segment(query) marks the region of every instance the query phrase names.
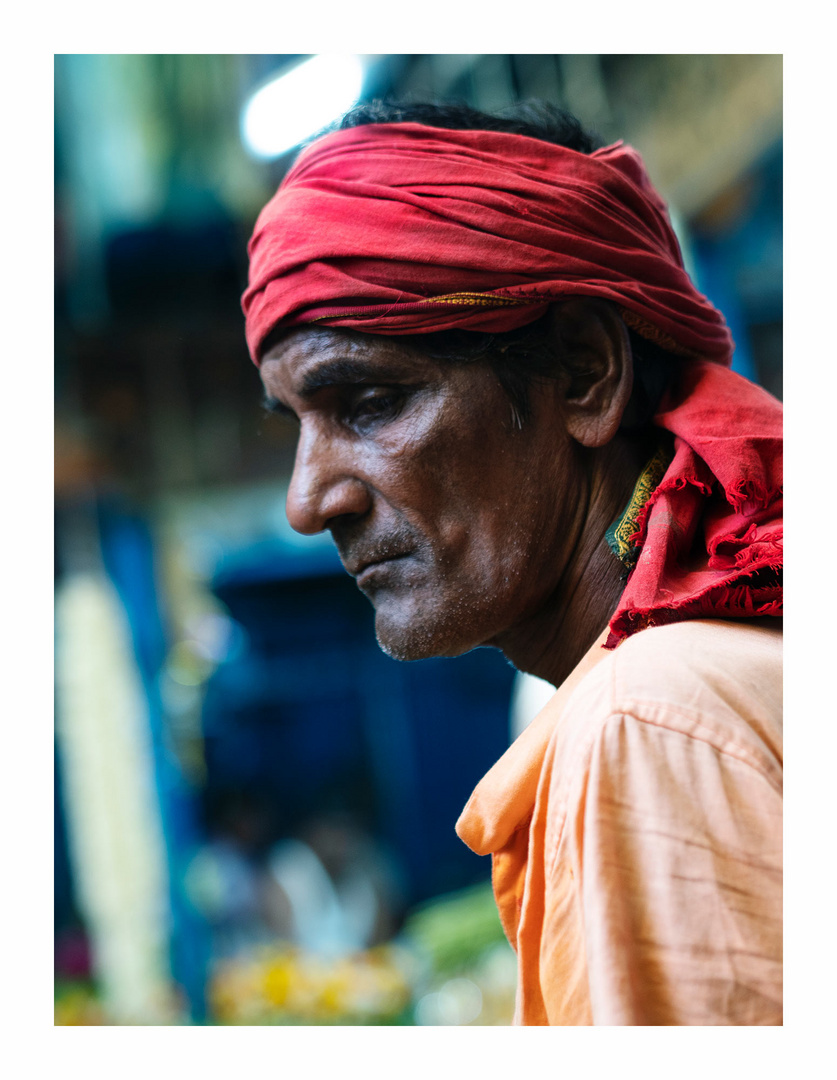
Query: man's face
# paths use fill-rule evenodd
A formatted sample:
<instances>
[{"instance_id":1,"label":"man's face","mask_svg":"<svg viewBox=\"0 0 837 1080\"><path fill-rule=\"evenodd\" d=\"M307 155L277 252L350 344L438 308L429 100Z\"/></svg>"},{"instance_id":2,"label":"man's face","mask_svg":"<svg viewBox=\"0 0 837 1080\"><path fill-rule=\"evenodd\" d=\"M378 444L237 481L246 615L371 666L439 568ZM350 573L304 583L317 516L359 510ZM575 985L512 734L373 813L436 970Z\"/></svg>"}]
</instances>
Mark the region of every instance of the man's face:
<instances>
[{"instance_id":1,"label":"man's face","mask_svg":"<svg viewBox=\"0 0 837 1080\"><path fill-rule=\"evenodd\" d=\"M375 607L377 639L385 651L400 660L459 654L482 644L501 644L505 634L538 613L556 588L576 535L583 489L572 443L562 423L553 385L534 387L532 418L521 430L513 424L510 403L492 371L482 364L455 364L431 359L394 339L319 328L305 328L291 332L264 355L261 373L267 396L299 420L299 442L287 502L288 521L306 535L330 529L344 564Z\"/></svg>"}]
</instances>

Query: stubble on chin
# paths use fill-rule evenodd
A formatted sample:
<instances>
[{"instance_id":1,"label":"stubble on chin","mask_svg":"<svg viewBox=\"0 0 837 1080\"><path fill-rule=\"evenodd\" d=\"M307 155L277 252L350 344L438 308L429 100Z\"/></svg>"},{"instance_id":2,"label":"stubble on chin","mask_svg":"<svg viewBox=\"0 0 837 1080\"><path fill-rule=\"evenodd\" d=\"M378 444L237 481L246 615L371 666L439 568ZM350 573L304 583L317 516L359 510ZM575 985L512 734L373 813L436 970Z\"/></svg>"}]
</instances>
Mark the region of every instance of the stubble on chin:
<instances>
[{"instance_id":1,"label":"stubble on chin","mask_svg":"<svg viewBox=\"0 0 837 1080\"><path fill-rule=\"evenodd\" d=\"M382 651L392 659L402 661L411 661L427 659L443 655L452 655L445 652L437 637L430 628L419 625L415 625L405 628L395 628L385 622L382 626L380 619L376 619L375 629L377 642Z\"/></svg>"},{"instance_id":2,"label":"stubble on chin","mask_svg":"<svg viewBox=\"0 0 837 1080\"><path fill-rule=\"evenodd\" d=\"M484 618L462 597L448 594L424 606L418 601L401 609L394 615L382 604L376 606L375 632L379 647L391 658L402 661L410 661L441 657L457 657L483 644L479 630Z\"/></svg>"}]
</instances>

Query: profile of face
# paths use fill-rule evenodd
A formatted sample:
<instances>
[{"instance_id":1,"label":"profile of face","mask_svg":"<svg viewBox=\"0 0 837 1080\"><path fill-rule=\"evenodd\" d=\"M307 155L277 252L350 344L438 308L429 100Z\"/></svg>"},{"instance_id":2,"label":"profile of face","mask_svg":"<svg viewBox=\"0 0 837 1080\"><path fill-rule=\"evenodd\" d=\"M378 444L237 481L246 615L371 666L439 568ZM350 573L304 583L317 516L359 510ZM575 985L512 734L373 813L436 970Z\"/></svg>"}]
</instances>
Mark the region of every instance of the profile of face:
<instances>
[{"instance_id":1,"label":"profile of face","mask_svg":"<svg viewBox=\"0 0 837 1080\"><path fill-rule=\"evenodd\" d=\"M308 327L292 330L263 355L262 382L275 410L296 418L299 428L295 465L287 499L287 516L294 529L307 535L330 529L344 565L376 609L376 634L383 650L400 660L459 654L482 644L501 644L505 635L540 610L558 585L583 517L583 477L576 446L563 421L558 390L549 384L535 386L531 420L521 428L515 424L509 400L491 369L481 363L457 364L435 360L396 339L332 329Z\"/></svg>"}]
</instances>

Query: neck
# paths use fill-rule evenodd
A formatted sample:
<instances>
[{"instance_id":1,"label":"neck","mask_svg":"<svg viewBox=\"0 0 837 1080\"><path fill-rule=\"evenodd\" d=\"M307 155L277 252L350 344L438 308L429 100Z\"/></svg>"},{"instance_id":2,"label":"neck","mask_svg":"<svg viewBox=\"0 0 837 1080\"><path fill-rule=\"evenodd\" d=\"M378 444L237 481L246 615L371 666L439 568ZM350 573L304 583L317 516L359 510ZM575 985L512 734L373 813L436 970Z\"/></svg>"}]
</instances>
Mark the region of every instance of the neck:
<instances>
[{"instance_id":1,"label":"neck","mask_svg":"<svg viewBox=\"0 0 837 1080\"><path fill-rule=\"evenodd\" d=\"M509 631L495 642L510 662L519 670L539 677L559 687L603 631L614 611L624 588L625 568L610 549L605 534L627 503L636 482L652 451L646 441L617 437L605 446L591 451L587 466L586 502L579 508L577 532L566 567L555 589L537 613Z\"/></svg>"}]
</instances>

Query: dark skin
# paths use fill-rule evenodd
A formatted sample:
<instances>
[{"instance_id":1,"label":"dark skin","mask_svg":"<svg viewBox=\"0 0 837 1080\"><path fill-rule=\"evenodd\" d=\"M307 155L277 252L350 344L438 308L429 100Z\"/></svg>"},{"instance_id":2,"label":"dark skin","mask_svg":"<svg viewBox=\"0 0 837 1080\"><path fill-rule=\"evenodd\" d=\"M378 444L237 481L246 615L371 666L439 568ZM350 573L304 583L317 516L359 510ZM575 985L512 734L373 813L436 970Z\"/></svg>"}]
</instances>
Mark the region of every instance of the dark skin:
<instances>
[{"instance_id":1,"label":"dark skin","mask_svg":"<svg viewBox=\"0 0 837 1080\"><path fill-rule=\"evenodd\" d=\"M606 544L605 533L625 505L648 455L648 447L618 431L633 385L633 361L626 330L616 310L604 301L578 298L553 307L551 326L560 376L532 385L532 418L519 429L497 377L486 365L436 361L395 339L313 326L292 330L264 353L260 370L269 402L299 422L299 443L286 505L289 521L302 534L331 530L344 564L376 608L376 634L383 649L400 660L459 654L481 645L497 646L517 668L559 685L602 632L623 590L623 569Z\"/></svg>"}]
</instances>

